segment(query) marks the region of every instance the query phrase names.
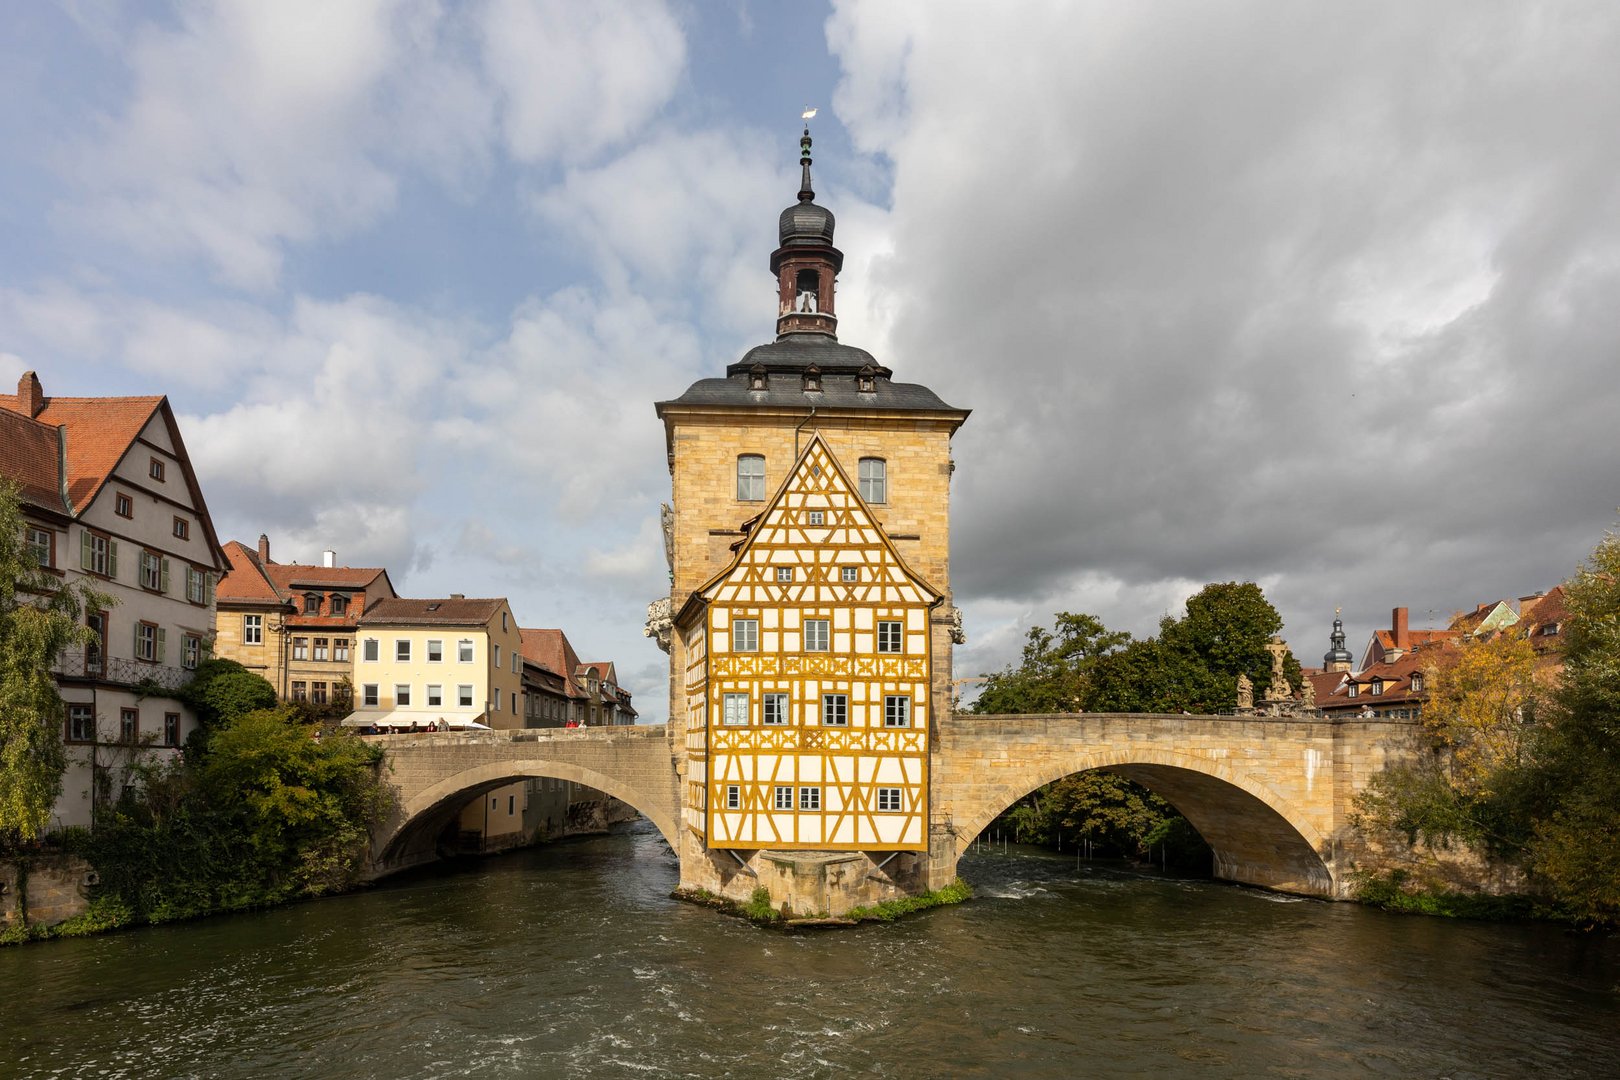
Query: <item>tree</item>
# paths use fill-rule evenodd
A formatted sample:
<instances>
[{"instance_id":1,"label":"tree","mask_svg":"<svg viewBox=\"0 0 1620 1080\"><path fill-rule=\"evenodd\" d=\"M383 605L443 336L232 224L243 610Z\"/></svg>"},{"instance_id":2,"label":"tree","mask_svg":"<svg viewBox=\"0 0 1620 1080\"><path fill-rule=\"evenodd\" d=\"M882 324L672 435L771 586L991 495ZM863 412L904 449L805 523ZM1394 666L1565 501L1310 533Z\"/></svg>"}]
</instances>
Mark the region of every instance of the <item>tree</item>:
<instances>
[{"instance_id":1,"label":"tree","mask_svg":"<svg viewBox=\"0 0 1620 1080\"><path fill-rule=\"evenodd\" d=\"M1125 632L1108 631L1100 620L1091 615L1060 612L1055 615L1055 634L1038 625L1029 630L1020 666L986 676L986 682L971 711L990 714L1070 712L1080 710L1090 688L1090 672L1098 660L1131 640Z\"/></svg>"},{"instance_id":2,"label":"tree","mask_svg":"<svg viewBox=\"0 0 1620 1080\"><path fill-rule=\"evenodd\" d=\"M1236 705L1237 675L1246 674L1261 695L1271 684L1271 659L1265 645L1282 627L1281 617L1254 583L1210 584L1188 600L1183 619L1163 618L1158 637L1141 640L1099 659L1092 673L1086 708L1098 712L1177 712L1210 713ZM1285 675L1294 686L1300 681L1299 664L1290 655L1285 662Z\"/></svg>"},{"instance_id":3,"label":"tree","mask_svg":"<svg viewBox=\"0 0 1620 1080\"><path fill-rule=\"evenodd\" d=\"M274 708L278 701L273 685L235 660L213 657L199 665L193 677L179 692L179 697L197 713L201 732L210 733L222 727L234 718L259 710Z\"/></svg>"},{"instance_id":4,"label":"tree","mask_svg":"<svg viewBox=\"0 0 1620 1080\"><path fill-rule=\"evenodd\" d=\"M1537 809L1530 849L1532 870L1575 916L1589 922L1620 923L1620 814L1620 538L1611 531L1597 547L1587 564L1564 589L1568 610L1563 677L1551 703L1546 724L1538 727L1532 752L1536 758L1529 786Z\"/></svg>"},{"instance_id":5,"label":"tree","mask_svg":"<svg viewBox=\"0 0 1620 1080\"><path fill-rule=\"evenodd\" d=\"M1498 633L1488 637L1470 639L1449 655L1447 664L1432 664L1424 673L1431 691L1420 715L1425 729L1443 752L1451 783L1466 797L1489 798L1504 779L1524 765L1533 727L1537 693L1535 652L1528 640L1514 633Z\"/></svg>"},{"instance_id":6,"label":"tree","mask_svg":"<svg viewBox=\"0 0 1620 1080\"><path fill-rule=\"evenodd\" d=\"M64 706L51 669L65 648L89 644L94 637L80 617L86 608L106 608L115 601L82 582L68 582L41 569L24 542L24 525L17 485L5 480L0 483L0 843L36 840L48 823L67 766L63 743Z\"/></svg>"}]
</instances>

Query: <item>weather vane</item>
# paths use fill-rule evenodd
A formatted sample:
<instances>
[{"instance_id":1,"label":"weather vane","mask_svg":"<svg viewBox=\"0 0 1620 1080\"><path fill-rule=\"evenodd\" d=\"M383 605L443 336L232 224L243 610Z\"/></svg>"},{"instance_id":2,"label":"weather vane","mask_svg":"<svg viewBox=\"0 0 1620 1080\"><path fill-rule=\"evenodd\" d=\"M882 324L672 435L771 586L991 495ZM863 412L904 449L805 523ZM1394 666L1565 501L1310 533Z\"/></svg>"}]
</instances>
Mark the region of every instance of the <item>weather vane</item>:
<instances>
[{"instance_id":1,"label":"weather vane","mask_svg":"<svg viewBox=\"0 0 1620 1080\"><path fill-rule=\"evenodd\" d=\"M814 118L818 110L817 108L806 105L801 115L801 119L807 121L812 118Z\"/></svg>"}]
</instances>

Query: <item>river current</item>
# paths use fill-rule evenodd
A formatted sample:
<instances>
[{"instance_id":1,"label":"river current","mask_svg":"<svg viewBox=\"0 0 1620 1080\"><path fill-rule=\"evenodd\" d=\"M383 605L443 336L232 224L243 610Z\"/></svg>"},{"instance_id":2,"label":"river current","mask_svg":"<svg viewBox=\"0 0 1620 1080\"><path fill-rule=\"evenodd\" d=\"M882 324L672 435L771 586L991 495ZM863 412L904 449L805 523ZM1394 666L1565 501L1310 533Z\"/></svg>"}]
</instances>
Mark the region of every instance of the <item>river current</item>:
<instances>
[{"instance_id":1,"label":"river current","mask_svg":"<svg viewBox=\"0 0 1620 1080\"><path fill-rule=\"evenodd\" d=\"M640 823L613 834L420 873L366 892L265 912L0 951L0 1075L36 1077L829 1077L1613 1077L1620 1076L1620 940L1551 929L1406 917L1212 883L1147 876L1025 849L974 854L961 864L976 899L887 925L784 935L668 899L676 879L674 859L653 830Z\"/></svg>"}]
</instances>

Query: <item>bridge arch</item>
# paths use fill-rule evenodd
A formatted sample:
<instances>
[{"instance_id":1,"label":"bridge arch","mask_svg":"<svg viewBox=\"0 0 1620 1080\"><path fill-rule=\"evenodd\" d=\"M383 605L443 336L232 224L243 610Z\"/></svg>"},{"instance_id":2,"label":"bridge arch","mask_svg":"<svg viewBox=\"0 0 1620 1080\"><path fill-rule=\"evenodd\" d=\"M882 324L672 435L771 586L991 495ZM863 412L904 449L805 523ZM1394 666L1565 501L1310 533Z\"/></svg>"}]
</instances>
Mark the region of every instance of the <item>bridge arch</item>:
<instances>
[{"instance_id":1,"label":"bridge arch","mask_svg":"<svg viewBox=\"0 0 1620 1080\"><path fill-rule=\"evenodd\" d=\"M402 800L389 828L373 846L373 867L378 877L423 861L408 857L411 846L436 835L467 802L487 792L521 780L545 778L569 781L597 790L629 805L655 826L671 849L676 851L676 828L671 806L658 805L656 797L626 781L585 766L549 758L526 758L491 762L467 767Z\"/></svg>"},{"instance_id":2,"label":"bridge arch","mask_svg":"<svg viewBox=\"0 0 1620 1080\"><path fill-rule=\"evenodd\" d=\"M1271 787L1235 769L1222 758L1144 747L1131 749L1081 749L1052 755L1011 776L1003 775L993 791L953 822L958 854L965 853L974 838L1007 809L1038 788L1071 774L1104 769L1148 787L1180 811L1214 849L1216 877L1328 898L1334 894L1333 874L1323 854L1331 849L1328 841L1304 813Z\"/></svg>"}]
</instances>

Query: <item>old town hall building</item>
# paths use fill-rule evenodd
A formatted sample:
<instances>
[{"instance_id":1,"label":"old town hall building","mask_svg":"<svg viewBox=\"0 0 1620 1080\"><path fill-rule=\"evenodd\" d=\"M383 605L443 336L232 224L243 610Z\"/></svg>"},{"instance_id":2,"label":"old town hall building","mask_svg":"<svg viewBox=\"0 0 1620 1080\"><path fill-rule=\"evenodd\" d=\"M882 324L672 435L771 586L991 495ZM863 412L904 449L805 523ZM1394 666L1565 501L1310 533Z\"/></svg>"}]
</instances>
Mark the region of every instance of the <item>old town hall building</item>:
<instances>
[{"instance_id":1,"label":"old town hall building","mask_svg":"<svg viewBox=\"0 0 1620 1080\"><path fill-rule=\"evenodd\" d=\"M654 606L650 628L671 655L670 732L681 774L683 885L745 899L760 885L796 910L831 910L915 891L924 875L929 844L929 752L932 720L950 703L952 645L960 623L951 602L948 558L951 437L968 416L921 385L900 383L869 353L837 339L836 279L844 257L834 244L834 214L814 202L808 129L801 141L802 180L797 202L783 211L770 267L777 280L777 337L656 409L665 425L673 497L664 520L673 592Z\"/></svg>"}]
</instances>

